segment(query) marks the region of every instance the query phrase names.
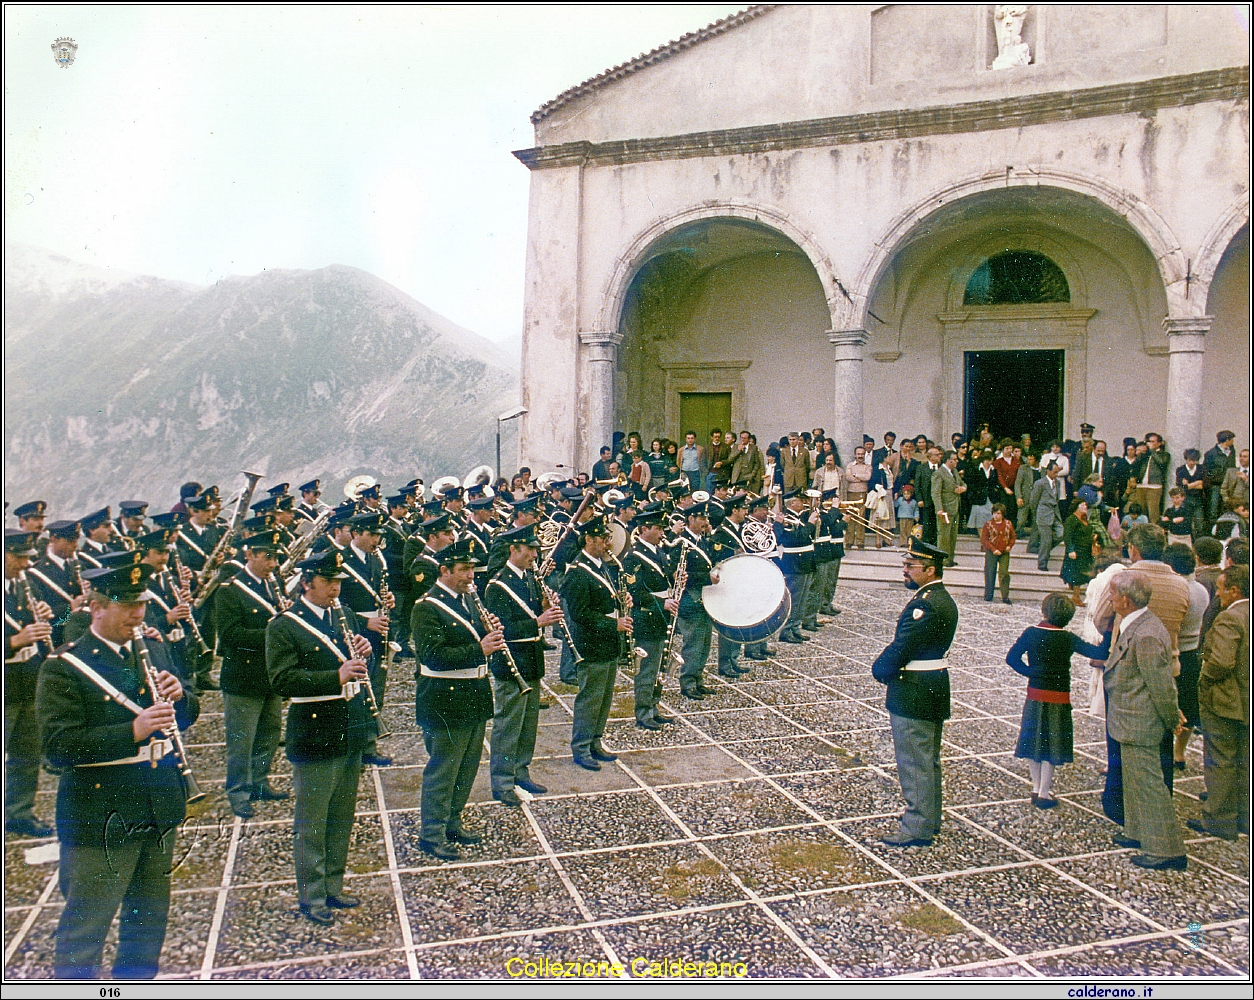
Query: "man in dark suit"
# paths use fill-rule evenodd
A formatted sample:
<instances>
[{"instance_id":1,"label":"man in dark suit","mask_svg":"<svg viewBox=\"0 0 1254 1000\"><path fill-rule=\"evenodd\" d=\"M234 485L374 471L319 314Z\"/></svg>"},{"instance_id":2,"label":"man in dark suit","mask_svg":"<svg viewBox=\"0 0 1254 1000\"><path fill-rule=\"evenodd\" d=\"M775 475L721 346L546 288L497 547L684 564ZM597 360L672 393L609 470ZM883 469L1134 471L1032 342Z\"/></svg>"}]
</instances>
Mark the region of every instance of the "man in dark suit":
<instances>
[{"instance_id":1,"label":"man in dark suit","mask_svg":"<svg viewBox=\"0 0 1254 1000\"><path fill-rule=\"evenodd\" d=\"M1227 470L1236 466L1237 462L1234 431L1222 430L1217 433L1217 444L1206 452L1203 461L1208 487L1208 504L1207 513L1210 521L1214 522L1222 511L1220 492Z\"/></svg>"},{"instance_id":2,"label":"man in dark suit","mask_svg":"<svg viewBox=\"0 0 1254 1000\"><path fill-rule=\"evenodd\" d=\"M922 540L929 544L935 544L937 537L937 518L936 509L932 499L931 483L932 477L941 465L941 452L939 448L932 447L927 450L926 461L921 463L914 473L915 495L919 509L919 518L923 528Z\"/></svg>"},{"instance_id":3,"label":"man in dark suit","mask_svg":"<svg viewBox=\"0 0 1254 1000\"><path fill-rule=\"evenodd\" d=\"M871 453L871 465L873 469L878 469L885 458L891 458L895 481L897 479L900 460L900 455L894 448L896 437L895 432L885 432L883 439L884 443L883 447L873 449Z\"/></svg>"},{"instance_id":4,"label":"man in dark suit","mask_svg":"<svg viewBox=\"0 0 1254 1000\"><path fill-rule=\"evenodd\" d=\"M945 551L912 538L904 559L903 574L906 587L915 593L899 615L894 640L876 659L871 670L876 680L887 685L886 706L889 713L899 777L906 806L898 830L880 839L889 846L929 846L940 829L942 817L942 793L940 754L943 724L950 714L950 686L946 658L958 625L958 608L942 582Z\"/></svg>"},{"instance_id":5,"label":"man in dark suit","mask_svg":"<svg viewBox=\"0 0 1254 1000\"><path fill-rule=\"evenodd\" d=\"M177 828L186 817L186 793L170 733L191 727L200 713L196 697L168 669L157 672L156 685L162 701L154 699L134 635L144 622L150 566L129 565L85 571L91 590L89 631L76 641L59 648L40 670L36 700L44 756L60 773L56 821L60 850L59 884L65 903L57 923L54 964L56 978L99 978L106 935L121 910L113 979L154 979L166 930Z\"/></svg>"},{"instance_id":6,"label":"man in dark suit","mask_svg":"<svg viewBox=\"0 0 1254 1000\"><path fill-rule=\"evenodd\" d=\"M1141 573L1127 572L1111 578L1113 610L1123 619L1104 668L1108 734L1117 743L1121 768L1125 833L1113 837L1116 845L1140 849L1143 853L1133 856L1132 863L1140 868L1185 870L1187 862L1183 840L1169 790L1163 780L1158 751L1165 735L1174 731L1180 720L1176 690L1172 675L1172 642L1166 628L1148 608L1151 592L1149 583Z\"/></svg>"}]
</instances>

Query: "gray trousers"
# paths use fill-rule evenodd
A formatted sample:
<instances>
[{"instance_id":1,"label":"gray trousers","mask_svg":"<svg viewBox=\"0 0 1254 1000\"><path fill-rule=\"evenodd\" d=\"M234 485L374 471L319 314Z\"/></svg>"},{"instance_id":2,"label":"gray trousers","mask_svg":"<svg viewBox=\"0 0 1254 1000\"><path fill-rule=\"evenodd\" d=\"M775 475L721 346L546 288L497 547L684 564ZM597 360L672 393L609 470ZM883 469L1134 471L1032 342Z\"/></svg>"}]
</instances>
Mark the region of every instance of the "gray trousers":
<instances>
[{"instance_id":1,"label":"gray trousers","mask_svg":"<svg viewBox=\"0 0 1254 1000\"><path fill-rule=\"evenodd\" d=\"M445 843L449 832L461 830L461 812L469 798L481 759L486 723L480 722L466 727L433 729L423 728L424 743L429 759L423 771L421 798L421 839L433 843Z\"/></svg>"},{"instance_id":2,"label":"gray trousers","mask_svg":"<svg viewBox=\"0 0 1254 1000\"><path fill-rule=\"evenodd\" d=\"M943 722L916 719L889 713L899 779L907 808L900 821L902 833L912 838L930 840L940 831L942 813L942 783L940 757Z\"/></svg>"},{"instance_id":3,"label":"gray trousers","mask_svg":"<svg viewBox=\"0 0 1254 1000\"><path fill-rule=\"evenodd\" d=\"M731 640L719 633L717 639L718 673L725 676L734 677L738 676L738 668L740 652L743 644Z\"/></svg>"},{"instance_id":4,"label":"gray trousers","mask_svg":"<svg viewBox=\"0 0 1254 1000\"><path fill-rule=\"evenodd\" d=\"M5 784L5 821L34 820L33 810L38 783L41 751L39 728L34 701L5 703L4 710Z\"/></svg>"},{"instance_id":5,"label":"gray trousers","mask_svg":"<svg viewBox=\"0 0 1254 1000\"><path fill-rule=\"evenodd\" d=\"M817 571L818 581L817 609L820 614L832 604L839 577L841 559L835 559L819 566Z\"/></svg>"},{"instance_id":6,"label":"gray trousers","mask_svg":"<svg viewBox=\"0 0 1254 1000\"><path fill-rule=\"evenodd\" d=\"M111 837L103 847L62 844L59 874L60 889L66 901L56 928L54 973L57 978L99 978L105 938L120 907L118 945L112 971L113 979L150 979L156 976L167 924L172 862L177 831L171 828L163 836Z\"/></svg>"},{"instance_id":7,"label":"gray trousers","mask_svg":"<svg viewBox=\"0 0 1254 1000\"><path fill-rule=\"evenodd\" d=\"M295 795L294 836L294 860L299 902L303 905L322 905L328 896L341 894L362 766L360 750L330 759L293 764L293 783Z\"/></svg>"},{"instance_id":8,"label":"gray trousers","mask_svg":"<svg viewBox=\"0 0 1254 1000\"><path fill-rule=\"evenodd\" d=\"M1250 761L1249 726L1233 719L1217 716L1201 708L1201 726L1204 737L1204 766L1207 800L1203 805L1204 820L1207 828L1221 836L1235 838L1239 832L1249 832L1249 765Z\"/></svg>"},{"instance_id":9,"label":"gray trousers","mask_svg":"<svg viewBox=\"0 0 1254 1000\"><path fill-rule=\"evenodd\" d=\"M665 642L664 638L654 640L638 640L635 644L645 650L647 655L640 663L639 669L634 679L634 707L636 720L641 723L653 719L657 701L654 695L657 679L661 665Z\"/></svg>"},{"instance_id":10,"label":"gray trousers","mask_svg":"<svg viewBox=\"0 0 1254 1000\"><path fill-rule=\"evenodd\" d=\"M690 690L701 686L705 667L709 654L712 636L712 623L704 608L697 606L693 613L686 615L681 612L677 626L682 636L682 655L684 662L680 673L681 690Z\"/></svg>"},{"instance_id":11,"label":"gray trousers","mask_svg":"<svg viewBox=\"0 0 1254 1000\"><path fill-rule=\"evenodd\" d=\"M1048 571L1048 564L1052 548L1062 542L1064 535L1063 524L1056 520L1048 525L1037 523L1034 534L1034 542L1037 546L1038 568L1042 571Z\"/></svg>"},{"instance_id":12,"label":"gray trousers","mask_svg":"<svg viewBox=\"0 0 1254 1000\"><path fill-rule=\"evenodd\" d=\"M814 574L801 574L791 575L785 574L785 582L791 598L791 608L790 615L783 631L793 631L799 628L804 618L808 598Z\"/></svg>"},{"instance_id":13,"label":"gray trousers","mask_svg":"<svg viewBox=\"0 0 1254 1000\"><path fill-rule=\"evenodd\" d=\"M573 754L588 755L594 742L598 743L603 735L612 705L617 667L617 661L594 662L585 659L577 667L578 692L574 699L571 744Z\"/></svg>"},{"instance_id":14,"label":"gray trousers","mask_svg":"<svg viewBox=\"0 0 1254 1000\"><path fill-rule=\"evenodd\" d=\"M530 781L529 766L533 758L537 735L540 694L539 681L533 682L528 693L523 695L516 680L511 676L504 679L493 676L494 716L490 740L490 771L491 787L494 794L512 790L517 780Z\"/></svg>"},{"instance_id":15,"label":"gray trousers","mask_svg":"<svg viewBox=\"0 0 1254 1000\"><path fill-rule=\"evenodd\" d=\"M1146 746L1121 742L1123 797L1125 818L1124 833L1128 838L1140 841L1143 853L1157 857L1177 857L1185 854L1184 843L1172 800L1172 794L1163 781L1158 744Z\"/></svg>"},{"instance_id":16,"label":"gray trousers","mask_svg":"<svg viewBox=\"0 0 1254 1000\"><path fill-rule=\"evenodd\" d=\"M267 781L272 761L281 737L282 699L277 695L254 697L223 692L226 753L226 792L232 808L246 803L253 792Z\"/></svg>"}]
</instances>

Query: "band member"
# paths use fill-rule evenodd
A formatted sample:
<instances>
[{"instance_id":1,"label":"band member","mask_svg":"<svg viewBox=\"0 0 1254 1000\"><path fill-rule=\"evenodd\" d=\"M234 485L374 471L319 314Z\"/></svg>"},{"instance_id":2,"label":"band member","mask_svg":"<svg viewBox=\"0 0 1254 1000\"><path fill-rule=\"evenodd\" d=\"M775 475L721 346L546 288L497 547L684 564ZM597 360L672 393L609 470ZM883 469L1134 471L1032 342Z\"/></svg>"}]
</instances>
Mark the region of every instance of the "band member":
<instances>
[{"instance_id":1,"label":"band member","mask_svg":"<svg viewBox=\"0 0 1254 1000\"><path fill-rule=\"evenodd\" d=\"M459 532L464 529L466 522L466 515L464 509L465 502L464 498L465 492L461 486L449 485L439 495L445 510L451 515L452 521Z\"/></svg>"},{"instance_id":2,"label":"band member","mask_svg":"<svg viewBox=\"0 0 1254 1000\"><path fill-rule=\"evenodd\" d=\"M87 515L79 521L83 536L80 541L79 556L87 567L98 568L100 557L113 550L109 544L113 537L113 531L110 508L106 507Z\"/></svg>"},{"instance_id":3,"label":"band member","mask_svg":"<svg viewBox=\"0 0 1254 1000\"><path fill-rule=\"evenodd\" d=\"M657 681L663 658L669 651L664 648L671 619L679 607L678 601L668 596L671 585L668 557L662 547L664 513L657 502L643 506L637 513L633 523L637 526L636 543L623 558L623 571L632 599L633 643L646 651L634 680L635 725L646 730L656 730L676 720L657 709Z\"/></svg>"},{"instance_id":4,"label":"band member","mask_svg":"<svg viewBox=\"0 0 1254 1000\"><path fill-rule=\"evenodd\" d=\"M174 751L173 732L190 727L200 713L196 697L167 669L156 673L157 702L132 639L144 619L150 567L137 565L85 571L90 585L90 630L75 642L60 648L40 670L36 700L44 757L60 771L56 821L60 850L59 882L64 901L55 937L55 975L59 978L99 978L105 938L121 907L117 950L111 973L115 979L151 979L156 975L167 922L173 856L178 827L186 815L186 791Z\"/></svg>"},{"instance_id":5,"label":"band member","mask_svg":"<svg viewBox=\"0 0 1254 1000\"><path fill-rule=\"evenodd\" d=\"M294 862L300 912L312 922L325 926L334 922L333 910L358 906L360 900L343 892L343 882L362 766L361 754L374 732L361 683L368 678L369 642L357 632L362 627L351 610L341 610L349 630L345 635L335 608L345 574L340 551L328 550L321 555L299 562L305 593L290 609L272 619L266 627L265 651L271 690L278 698L290 698L284 751L292 766L295 801L294 830Z\"/></svg>"},{"instance_id":6,"label":"band member","mask_svg":"<svg viewBox=\"0 0 1254 1000\"><path fill-rule=\"evenodd\" d=\"M387 679L386 659L390 614L394 606L394 598L388 590L386 565L378 550L382 535L383 515L377 511L356 515L350 522L351 540L348 549L344 552L343 567L347 577L341 587L341 600L344 606L356 612L365 623L365 635L371 645L370 678L377 699L382 705ZM389 766L392 762L391 758L379 752L377 740L373 740L364 748L362 760L365 765Z\"/></svg>"},{"instance_id":7,"label":"band member","mask_svg":"<svg viewBox=\"0 0 1254 1000\"><path fill-rule=\"evenodd\" d=\"M899 777L906 806L898 830L880 839L890 846L929 846L940 830L942 814L942 791L940 755L943 725L950 713L950 685L946 658L958 625L958 610L942 581L946 551L912 538L904 560L903 574L906 588L915 592L899 616L894 639L871 666L874 678L887 686L886 706L889 713Z\"/></svg>"},{"instance_id":8,"label":"band member","mask_svg":"<svg viewBox=\"0 0 1254 1000\"><path fill-rule=\"evenodd\" d=\"M540 495L536 494L511 503L512 517L510 528L519 528L535 524L539 521L538 500ZM487 576L490 580L500 571L508 557L508 546L495 540L489 550L487 564Z\"/></svg>"},{"instance_id":9,"label":"band member","mask_svg":"<svg viewBox=\"0 0 1254 1000\"><path fill-rule=\"evenodd\" d=\"M298 487L302 499L294 506L294 513L297 520L313 522L322 514L330 508L319 499L322 494L320 479L313 479Z\"/></svg>"},{"instance_id":10,"label":"band member","mask_svg":"<svg viewBox=\"0 0 1254 1000\"><path fill-rule=\"evenodd\" d=\"M502 572L488 584L483 597L484 607L502 623L504 636L520 675L530 688L525 694L502 655L491 658L494 711L491 739L490 775L493 798L511 807L522 804L514 790L517 786L532 794L543 794L548 789L531 778L529 769L533 756L538 728L540 681L545 671L542 629L561 620L561 607L544 608L541 591L532 571L539 549L533 525L504 532L500 537L509 547L509 557Z\"/></svg>"},{"instance_id":11,"label":"band member","mask_svg":"<svg viewBox=\"0 0 1254 1000\"><path fill-rule=\"evenodd\" d=\"M188 513L188 521L181 526L175 543L180 562L195 574L200 573L220 540L224 530L214 522L219 501L213 487L198 495L184 500ZM189 663L194 685L198 691L218 690L218 686L211 678L213 659L211 654L191 657L195 662ZM211 649L216 644L212 610L215 597L210 597L195 614L200 632Z\"/></svg>"},{"instance_id":12,"label":"band member","mask_svg":"<svg viewBox=\"0 0 1254 1000\"><path fill-rule=\"evenodd\" d=\"M748 516L746 520L750 520L765 524L770 524L772 519L770 508L773 497L768 493L749 500L747 504ZM767 639L754 643L748 643L744 645L744 656L748 659L758 661L764 661L774 652L774 648L769 645ZM769 552L761 554L769 557Z\"/></svg>"},{"instance_id":13,"label":"band member","mask_svg":"<svg viewBox=\"0 0 1254 1000\"><path fill-rule=\"evenodd\" d=\"M840 509L837 490L828 490L823 493L823 501L830 504L830 508L822 511L819 534L816 538L816 560L819 564L817 614L835 616L842 612L833 605L834 594L838 583L840 567L844 556L845 519ZM819 541L826 537L826 550L820 550ZM819 558L822 552L825 558Z\"/></svg>"},{"instance_id":14,"label":"band member","mask_svg":"<svg viewBox=\"0 0 1254 1000\"><path fill-rule=\"evenodd\" d=\"M77 556L80 533L78 521L58 520L48 525L49 542L43 558L28 570L35 596L49 605L52 611L53 645L58 646L65 642L64 629L70 615L86 606L82 575L85 568Z\"/></svg>"},{"instance_id":15,"label":"band member","mask_svg":"<svg viewBox=\"0 0 1254 1000\"><path fill-rule=\"evenodd\" d=\"M820 517L817 511L806 515L804 496L795 490L783 495L785 513L778 516L774 527L780 566L792 600L790 616L780 635L780 641L797 644L806 640L801 633L807 608L807 601L814 574L814 533Z\"/></svg>"},{"instance_id":16,"label":"band member","mask_svg":"<svg viewBox=\"0 0 1254 1000\"><path fill-rule=\"evenodd\" d=\"M220 682L223 694L226 751L226 793L234 814L246 819L254 816L253 801L285 800L289 793L274 789L269 782L270 767L281 737L282 699L272 690L266 664L267 624L289 606L274 576L278 564L279 532L274 529L245 538L241 545L244 556L244 566L220 592L216 610L219 642L222 655Z\"/></svg>"},{"instance_id":17,"label":"band member","mask_svg":"<svg viewBox=\"0 0 1254 1000\"><path fill-rule=\"evenodd\" d=\"M455 534L449 514L441 512L425 520L407 541L405 552L406 572L415 603L439 580L439 553L454 542Z\"/></svg>"},{"instance_id":18,"label":"band member","mask_svg":"<svg viewBox=\"0 0 1254 1000\"><path fill-rule=\"evenodd\" d=\"M748 514L748 498L744 493L733 496L728 496L719 501L724 514L710 536L711 557L715 566L728 559L745 551L739 531ZM740 667L739 658L742 644L732 641L719 632L717 642L719 675L729 680L737 680L741 675L749 672L750 667ZM723 488L726 493L726 484L720 483Z\"/></svg>"},{"instance_id":19,"label":"band member","mask_svg":"<svg viewBox=\"0 0 1254 1000\"><path fill-rule=\"evenodd\" d=\"M351 519L356 516L356 505L351 501L346 501L336 507L332 516L328 521L327 531L312 547L313 552L317 553L333 548L345 554L351 541Z\"/></svg>"},{"instance_id":20,"label":"band member","mask_svg":"<svg viewBox=\"0 0 1254 1000\"><path fill-rule=\"evenodd\" d=\"M356 496L362 513L382 513L382 495L381 488L377 483L360 491Z\"/></svg>"},{"instance_id":21,"label":"band member","mask_svg":"<svg viewBox=\"0 0 1254 1000\"><path fill-rule=\"evenodd\" d=\"M144 524L147 509L149 505L147 501L127 500L119 502L119 516L113 526L114 551L134 547L134 543L146 532Z\"/></svg>"},{"instance_id":22,"label":"band member","mask_svg":"<svg viewBox=\"0 0 1254 1000\"><path fill-rule=\"evenodd\" d=\"M395 613L390 619L389 639L400 647L397 657L412 655L409 643L409 621L414 601L409 575L405 572L404 551L409 535L405 522L409 509L407 495L402 492L387 498L388 516L382 527L382 536L379 551L385 562L388 584L395 602Z\"/></svg>"},{"instance_id":23,"label":"band member","mask_svg":"<svg viewBox=\"0 0 1254 1000\"><path fill-rule=\"evenodd\" d=\"M829 501L834 507L838 502L839 490L833 489L822 493L818 510L819 519L814 528L814 560L815 570L807 596L808 605L802 621L802 628L813 631L818 629L817 615L826 612L830 597L828 584L832 573L832 566L837 557L831 530L831 511L823 509L822 504Z\"/></svg>"},{"instance_id":24,"label":"band member","mask_svg":"<svg viewBox=\"0 0 1254 1000\"><path fill-rule=\"evenodd\" d=\"M571 744L574 763L588 770L600 770L600 762L612 762L618 758L604 749L601 743L612 702L620 643L619 632L631 632L631 620L618 605L618 568L610 559L610 531L603 517L597 516L579 528L583 549L567 570L561 594L565 605L567 627L578 654L576 672L579 689L574 702Z\"/></svg>"},{"instance_id":25,"label":"band member","mask_svg":"<svg viewBox=\"0 0 1254 1000\"><path fill-rule=\"evenodd\" d=\"M34 531L5 529L4 537L5 701L4 705L5 763L5 832L28 837L49 837L54 830L35 816L34 809L40 766L39 726L36 711L36 687L39 671L52 647L51 607L35 598L25 577L25 570L36 555Z\"/></svg>"},{"instance_id":26,"label":"band member","mask_svg":"<svg viewBox=\"0 0 1254 1000\"><path fill-rule=\"evenodd\" d=\"M164 527L140 536L135 543L140 562L151 567L152 571L147 588L149 595L145 623L160 633L168 654L180 679L187 677L187 624L191 618L190 600L182 582L169 570L170 544L178 528Z\"/></svg>"},{"instance_id":27,"label":"band member","mask_svg":"<svg viewBox=\"0 0 1254 1000\"><path fill-rule=\"evenodd\" d=\"M712 622L702 603L702 588L718 580L709 540L708 503L691 503L680 511L686 517L684 530L677 540L676 559L686 559L687 580L680 604L678 627L683 637L682 653L683 663L680 679L681 693L690 700L699 700L713 692L702 683L712 636Z\"/></svg>"},{"instance_id":28,"label":"band member","mask_svg":"<svg viewBox=\"0 0 1254 1000\"><path fill-rule=\"evenodd\" d=\"M470 497L466 502L464 535L476 539L485 555L492 549L493 535L491 527L494 511L492 498L482 495L482 487L471 487L471 493L478 491L478 495ZM476 571L475 584L479 592L483 595L489 578L486 563Z\"/></svg>"},{"instance_id":29,"label":"band member","mask_svg":"<svg viewBox=\"0 0 1254 1000\"><path fill-rule=\"evenodd\" d=\"M420 850L441 859L455 860L460 856L457 844L474 845L483 838L463 828L461 814L469 797L481 757L486 721L493 716L492 691L488 678L488 658L505 647L501 631L489 631L466 596L473 583L474 570L481 561L477 542L466 539L444 547L439 554L439 579L415 606L411 626L417 662L416 719L422 730L428 758L422 781Z\"/></svg>"},{"instance_id":30,"label":"band member","mask_svg":"<svg viewBox=\"0 0 1254 1000\"><path fill-rule=\"evenodd\" d=\"M13 513L18 522L18 531L34 533L37 537L44 532L47 509L46 501L34 500L20 505L14 508Z\"/></svg>"}]
</instances>

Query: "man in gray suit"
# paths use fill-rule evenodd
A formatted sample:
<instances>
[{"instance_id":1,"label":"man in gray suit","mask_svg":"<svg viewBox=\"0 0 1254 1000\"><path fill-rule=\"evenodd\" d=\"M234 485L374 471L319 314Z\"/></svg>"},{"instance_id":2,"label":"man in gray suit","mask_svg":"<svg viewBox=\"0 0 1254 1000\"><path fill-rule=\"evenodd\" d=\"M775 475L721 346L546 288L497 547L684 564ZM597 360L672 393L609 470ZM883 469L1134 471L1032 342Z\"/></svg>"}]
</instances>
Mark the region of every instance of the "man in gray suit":
<instances>
[{"instance_id":1,"label":"man in gray suit","mask_svg":"<svg viewBox=\"0 0 1254 1000\"><path fill-rule=\"evenodd\" d=\"M1172 676L1172 643L1165 627L1148 608L1152 588L1140 573L1117 574L1110 582L1113 608L1122 618L1119 634L1112 647L1104 671L1108 733L1119 745L1122 764L1123 800L1125 815L1124 835L1112 838L1118 846L1139 848L1143 853L1133 856L1132 863L1140 868L1184 870L1188 867L1184 844L1169 790L1163 780L1158 750L1165 734L1173 731L1179 722L1177 695Z\"/></svg>"},{"instance_id":2,"label":"man in gray suit","mask_svg":"<svg viewBox=\"0 0 1254 1000\"><path fill-rule=\"evenodd\" d=\"M947 451L943 464L932 473L930 484L930 498L935 511L937 536L936 547L945 552L945 567L955 566L954 556L959 525L959 494L967 488L958 481L956 470L958 458L956 451Z\"/></svg>"},{"instance_id":3,"label":"man in gray suit","mask_svg":"<svg viewBox=\"0 0 1254 1000\"><path fill-rule=\"evenodd\" d=\"M1051 461L1045 467L1045 474L1032 487L1029 502L1035 521L1034 542L1037 546L1038 568L1047 572L1051 549L1063 540L1063 526L1060 508L1063 487L1059 479L1059 467Z\"/></svg>"}]
</instances>

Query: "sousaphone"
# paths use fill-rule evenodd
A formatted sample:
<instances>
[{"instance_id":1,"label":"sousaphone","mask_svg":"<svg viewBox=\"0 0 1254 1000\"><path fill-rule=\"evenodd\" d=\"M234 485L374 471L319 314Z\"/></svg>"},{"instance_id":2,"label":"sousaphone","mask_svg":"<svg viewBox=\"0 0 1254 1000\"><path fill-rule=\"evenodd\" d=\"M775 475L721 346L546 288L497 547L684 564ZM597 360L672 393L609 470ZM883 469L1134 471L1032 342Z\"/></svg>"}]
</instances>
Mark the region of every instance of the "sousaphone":
<instances>
[{"instance_id":1,"label":"sousaphone","mask_svg":"<svg viewBox=\"0 0 1254 1000\"><path fill-rule=\"evenodd\" d=\"M360 494L367 489L379 485L378 480L368 475L363 474L352 478L346 482L343 488L344 495L349 499L356 501L360 499Z\"/></svg>"}]
</instances>

